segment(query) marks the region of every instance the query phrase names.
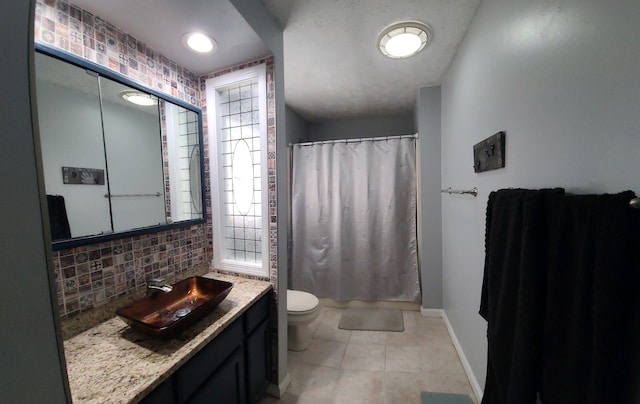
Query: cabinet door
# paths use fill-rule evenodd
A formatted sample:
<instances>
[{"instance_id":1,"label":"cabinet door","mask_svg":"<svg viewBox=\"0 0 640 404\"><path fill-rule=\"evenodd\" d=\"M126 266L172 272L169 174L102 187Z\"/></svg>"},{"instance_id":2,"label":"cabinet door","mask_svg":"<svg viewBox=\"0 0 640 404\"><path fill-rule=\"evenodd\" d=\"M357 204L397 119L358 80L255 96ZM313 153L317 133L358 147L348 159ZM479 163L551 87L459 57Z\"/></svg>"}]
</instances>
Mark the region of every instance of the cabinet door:
<instances>
[{"instance_id":1,"label":"cabinet door","mask_svg":"<svg viewBox=\"0 0 640 404\"><path fill-rule=\"evenodd\" d=\"M175 378L171 377L153 390L151 393L142 399L141 403L146 404L176 404L177 402L174 383L174 379Z\"/></svg>"},{"instance_id":2,"label":"cabinet door","mask_svg":"<svg viewBox=\"0 0 640 404\"><path fill-rule=\"evenodd\" d=\"M269 383L271 375L271 356L270 333L270 323L268 319L262 322L246 339L247 384L247 389L249 396L250 403L258 403Z\"/></svg>"},{"instance_id":3,"label":"cabinet door","mask_svg":"<svg viewBox=\"0 0 640 404\"><path fill-rule=\"evenodd\" d=\"M242 346L234 351L216 371L211 376L192 398L187 402L191 404L242 404L246 402L246 391L244 369L244 358Z\"/></svg>"},{"instance_id":4,"label":"cabinet door","mask_svg":"<svg viewBox=\"0 0 640 404\"><path fill-rule=\"evenodd\" d=\"M242 347L243 337L243 332L242 321L236 320L185 364L176 373L178 393L182 403L189 400L201 387L225 362L231 353Z\"/></svg>"}]
</instances>

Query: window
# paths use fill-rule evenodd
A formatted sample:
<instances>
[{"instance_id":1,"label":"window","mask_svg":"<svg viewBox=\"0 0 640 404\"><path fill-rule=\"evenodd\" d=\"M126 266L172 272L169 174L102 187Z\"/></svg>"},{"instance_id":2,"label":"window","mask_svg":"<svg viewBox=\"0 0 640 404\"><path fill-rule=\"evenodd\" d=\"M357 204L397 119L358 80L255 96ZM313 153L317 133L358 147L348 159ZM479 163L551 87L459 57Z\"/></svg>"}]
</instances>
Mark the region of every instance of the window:
<instances>
[{"instance_id":1,"label":"window","mask_svg":"<svg viewBox=\"0 0 640 404\"><path fill-rule=\"evenodd\" d=\"M207 80L206 84L210 155L214 257L213 264L215 268L254 275L268 276L268 232L267 172L266 95L265 64L256 66Z\"/></svg>"}]
</instances>

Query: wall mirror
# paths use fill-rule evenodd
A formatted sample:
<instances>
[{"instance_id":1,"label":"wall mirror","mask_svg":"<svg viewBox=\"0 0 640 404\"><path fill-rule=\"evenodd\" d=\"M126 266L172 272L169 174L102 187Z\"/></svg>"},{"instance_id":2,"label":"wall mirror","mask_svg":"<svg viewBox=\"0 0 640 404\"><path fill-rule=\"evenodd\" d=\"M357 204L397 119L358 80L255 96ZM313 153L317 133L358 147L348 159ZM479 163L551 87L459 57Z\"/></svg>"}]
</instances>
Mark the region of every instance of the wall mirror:
<instances>
[{"instance_id":1,"label":"wall mirror","mask_svg":"<svg viewBox=\"0 0 640 404\"><path fill-rule=\"evenodd\" d=\"M181 101L142 87L100 66L39 45L36 54L36 92L42 160L54 251L128 236L204 222L202 126L201 110Z\"/></svg>"}]
</instances>

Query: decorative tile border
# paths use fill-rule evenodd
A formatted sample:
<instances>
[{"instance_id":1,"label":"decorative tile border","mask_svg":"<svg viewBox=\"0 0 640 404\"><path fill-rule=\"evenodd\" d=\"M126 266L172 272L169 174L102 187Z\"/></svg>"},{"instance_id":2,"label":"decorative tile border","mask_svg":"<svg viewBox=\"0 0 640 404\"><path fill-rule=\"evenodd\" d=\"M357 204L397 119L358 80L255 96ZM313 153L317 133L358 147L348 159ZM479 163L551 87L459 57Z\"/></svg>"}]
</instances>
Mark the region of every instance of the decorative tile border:
<instances>
[{"instance_id":1,"label":"decorative tile border","mask_svg":"<svg viewBox=\"0 0 640 404\"><path fill-rule=\"evenodd\" d=\"M199 77L130 35L97 16L63 0L36 0L34 37L36 41L73 54L121 74L145 86L170 95L197 106L199 98Z\"/></svg>"}]
</instances>

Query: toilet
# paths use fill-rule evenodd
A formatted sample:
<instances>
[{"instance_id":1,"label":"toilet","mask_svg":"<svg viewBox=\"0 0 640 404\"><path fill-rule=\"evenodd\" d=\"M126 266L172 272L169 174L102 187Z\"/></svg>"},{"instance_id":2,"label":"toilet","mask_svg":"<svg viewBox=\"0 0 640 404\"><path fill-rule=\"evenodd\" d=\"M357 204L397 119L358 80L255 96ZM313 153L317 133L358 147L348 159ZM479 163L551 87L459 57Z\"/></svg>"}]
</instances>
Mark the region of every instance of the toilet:
<instances>
[{"instance_id":1,"label":"toilet","mask_svg":"<svg viewBox=\"0 0 640 404\"><path fill-rule=\"evenodd\" d=\"M287 289L287 309L288 331L288 350L297 351L305 351L310 344L312 337L311 331L308 326L311 322L317 318L319 313L319 299L311 293Z\"/></svg>"}]
</instances>

